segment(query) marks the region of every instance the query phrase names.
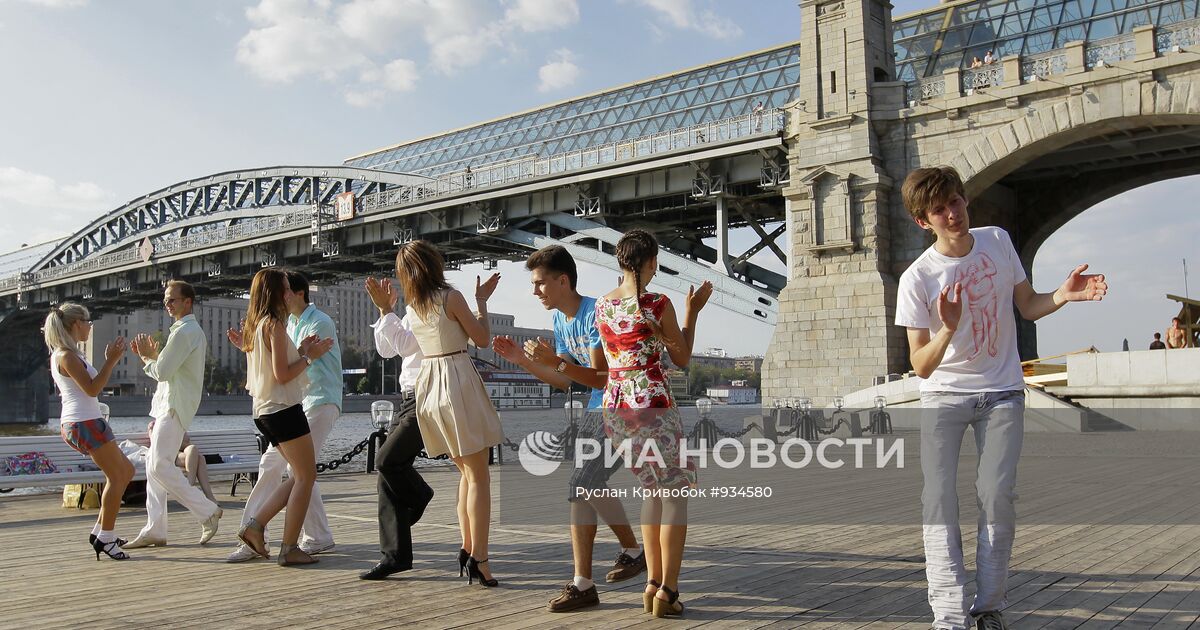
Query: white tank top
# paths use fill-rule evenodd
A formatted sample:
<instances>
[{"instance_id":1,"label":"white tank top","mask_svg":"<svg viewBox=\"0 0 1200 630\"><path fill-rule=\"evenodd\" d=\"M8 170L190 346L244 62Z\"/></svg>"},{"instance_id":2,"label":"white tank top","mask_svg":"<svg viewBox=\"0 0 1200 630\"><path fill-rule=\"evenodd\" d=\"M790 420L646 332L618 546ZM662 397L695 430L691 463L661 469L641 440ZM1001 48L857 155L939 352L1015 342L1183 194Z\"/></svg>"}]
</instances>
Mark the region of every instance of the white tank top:
<instances>
[{"instance_id":1,"label":"white tank top","mask_svg":"<svg viewBox=\"0 0 1200 630\"><path fill-rule=\"evenodd\" d=\"M58 353L51 354L51 369L52 377L61 394L61 406L60 423L65 423L103 418L103 414L97 397L87 395L75 381L72 377L62 374L59 369ZM90 377L95 378L99 372L80 354L80 360L82 360Z\"/></svg>"},{"instance_id":2,"label":"white tank top","mask_svg":"<svg viewBox=\"0 0 1200 630\"><path fill-rule=\"evenodd\" d=\"M271 364L271 354L267 352L264 333L266 320L259 323L252 351L247 354L247 387L253 399L253 416L257 418L263 415L277 412L302 402L304 389L308 382L307 373L303 372L288 383L282 384L275 379ZM293 342L288 338L285 350L288 365L299 360L299 353Z\"/></svg>"}]
</instances>

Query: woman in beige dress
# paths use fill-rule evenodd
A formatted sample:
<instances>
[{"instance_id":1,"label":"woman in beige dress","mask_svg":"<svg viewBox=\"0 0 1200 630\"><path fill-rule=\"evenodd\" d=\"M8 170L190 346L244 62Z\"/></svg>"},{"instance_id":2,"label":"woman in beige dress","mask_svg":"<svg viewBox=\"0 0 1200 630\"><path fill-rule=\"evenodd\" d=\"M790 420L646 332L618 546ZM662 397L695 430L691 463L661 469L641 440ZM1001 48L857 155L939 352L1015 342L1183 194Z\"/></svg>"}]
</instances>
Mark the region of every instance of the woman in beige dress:
<instances>
[{"instance_id":1,"label":"woman in beige dress","mask_svg":"<svg viewBox=\"0 0 1200 630\"><path fill-rule=\"evenodd\" d=\"M432 458L447 453L461 474L457 505L462 544L459 554L460 576L465 569L470 583L476 578L487 588L498 585L487 565L491 504L488 450L504 440L499 418L471 358L466 352L468 338L479 348L489 348L491 340L486 304L498 284L499 274L493 274L486 283L478 280L475 292L477 314L471 311L464 296L448 284L444 277L444 262L438 251L427 241L413 241L402 246L397 255L397 277L403 288L407 303L412 310L412 331L424 356L416 382L417 418L427 454Z\"/></svg>"}]
</instances>

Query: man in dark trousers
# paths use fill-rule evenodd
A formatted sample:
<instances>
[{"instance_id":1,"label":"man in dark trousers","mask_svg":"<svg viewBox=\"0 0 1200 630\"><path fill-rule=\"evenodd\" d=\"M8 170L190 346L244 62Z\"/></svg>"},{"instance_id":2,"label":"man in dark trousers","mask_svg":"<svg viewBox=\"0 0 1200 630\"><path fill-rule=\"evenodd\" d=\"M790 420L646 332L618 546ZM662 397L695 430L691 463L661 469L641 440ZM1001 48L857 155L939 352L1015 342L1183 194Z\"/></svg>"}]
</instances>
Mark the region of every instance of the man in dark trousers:
<instances>
[{"instance_id":1,"label":"man in dark trousers","mask_svg":"<svg viewBox=\"0 0 1200 630\"><path fill-rule=\"evenodd\" d=\"M373 326L376 351L384 358L403 357L399 381L403 398L394 418L390 433L377 456L378 484L378 515L380 546L383 557L374 567L358 576L365 580L382 580L393 574L411 569L413 561L411 527L419 521L434 494L433 490L413 467L414 460L424 446L416 418L414 383L423 358L406 316L402 319L394 313L399 294L390 281L367 278L366 288L381 317Z\"/></svg>"}]
</instances>

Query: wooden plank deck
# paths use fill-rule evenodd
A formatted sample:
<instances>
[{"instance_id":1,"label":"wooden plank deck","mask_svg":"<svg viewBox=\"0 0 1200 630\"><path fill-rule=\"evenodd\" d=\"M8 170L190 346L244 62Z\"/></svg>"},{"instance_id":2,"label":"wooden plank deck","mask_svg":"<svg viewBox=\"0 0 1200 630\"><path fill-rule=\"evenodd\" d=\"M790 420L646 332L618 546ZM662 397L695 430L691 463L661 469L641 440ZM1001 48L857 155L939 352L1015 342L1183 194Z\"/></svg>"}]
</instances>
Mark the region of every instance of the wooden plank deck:
<instances>
[{"instance_id":1,"label":"wooden plank deck","mask_svg":"<svg viewBox=\"0 0 1200 630\"><path fill-rule=\"evenodd\" d=\"M514 502L496 512L490 559L502 588L468 587L454 569L458 540L452 503L458 474L441 467L423 470L438 494L415 534L417 568L386 582L362 582L355 577L377 560L375 477L363 474L328 475L320 479L338 548L310 568L280 568L271 561L225 565L244 498L218 495L227 513L215 541L204 547L194 544L200 529L187 513L172 510L170 547L131 551L131 562L95 561L85 542L95 512L61 509L57 495L0 496L0 588L4 599L0 627L280 627L379 628L404 626L506 628L719 627L742 628L928 628L919 520L920 477L915 453L910 453L907 469L880 480L866 471L791 471L788 477L805 500L759 504L754 519L736 522L737 505L711 518L698 518L690 529L681 588L688 610L683 620L656 620L640 612L641 579L615 585L599 584L602 606L581 612L551 615L543 607L572 574L565 502L548 502L514 480L525 473L512 461L493 469L498 501ZM1200 493L1195 456L1200 433L1158 437L1173 444L1165 455L1151 438L1127 434L1029 437L1021 471L1021 519L1012 566L1008 618L1012 628L1200 628ZM960 495L968 566L973 566L973 455L967 447L961 464ZM596 572L601 578L618 549L611 533L602 527L596 550ZM144 522L143 509L124 508L117 531L130 538ZM514 523L502 517L524 500L541 512Z\"/></svg>"}]
</instances>

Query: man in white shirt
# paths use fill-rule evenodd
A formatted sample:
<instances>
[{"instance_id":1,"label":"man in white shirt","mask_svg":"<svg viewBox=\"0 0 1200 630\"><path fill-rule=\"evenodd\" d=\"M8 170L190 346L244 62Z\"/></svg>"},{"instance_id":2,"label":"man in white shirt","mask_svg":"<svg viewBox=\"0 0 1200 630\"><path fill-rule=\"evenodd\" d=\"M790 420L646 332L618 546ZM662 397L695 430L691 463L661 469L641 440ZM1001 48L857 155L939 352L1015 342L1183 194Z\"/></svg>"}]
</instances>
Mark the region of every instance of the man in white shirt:
<instances>
[{"instance_id":1,"label":"man in white shirt","mask_svg":"<svg viewBox=\"0 0 1200 630\"><path fill-rule=\"evenodd\" d=\"M917 225L936 234L936 242L910 265L899 281L895 324L906 327L912 365L922 381L921 461L923 476L923 531L929 599L936 629L966 630L970 618L979 630L1004 630L1006 626L1000 611L1006 604L1007 575L1015 532L1015 480L1023 436L1024 382L1018 353L1014 306L1030 322L1042 318L1072 301L1100 301L1108 291L1103 275L1084 275L1087 265L1078 265L1054 293L1035 293L1007 233L997 227L970 228L964 188L958 173L949 167L915 169L905 180L901 197ZM961 443L968 425L973 429L979 458L976 486L980 508L976 558L976 593L973 604L967 606L964 586L968 579L964 565L956 488Z\"/></svg>"},{"instance_id":2,"label":"man in white shirt","mask_svg":"<svg viewBox=\"0 0 1200 630\"><path fill-rule=\"evenodd\" d=\"M400 295L390 281L367 278L366 288L381 317L373 326L376 349L382 358L402 357L402 367L399 378L402 395L402 402L394 417L390 433L375 458L378 475L378 515L380 546L383 557L375 566L359 576L363 580L382 580L393 574L411 569L413 560L411 527L419 521L435 493L413 466L416 456L424 448L416 417L415 384L423 357L407 317L402 319L394 313Z\"/></svg>"},{"instance_id":3,"label":"man in white shirt","mask_svg":"<svg viewBox=\"0 0 1200 630\"><path fill-rule=\"evenodd\" d=\"M185 434L197 411L202 393L207 343L205 334L193 314L195 294L193 287L186 282L175 280L166 284L163 302L165 309L175 322L162 349L145 333L137 335L131 343L131 348L143 360L145 373L158 383L152 402L151 415L155 420L146 462L148 522L136 538L122 547L128 549L166 545L168 529L167 516L168 494L184 506L202 523L201 545L206 544L215 534L223 511L198 488L191 485L175 463Z\"/></svg>"}]
</instances>

